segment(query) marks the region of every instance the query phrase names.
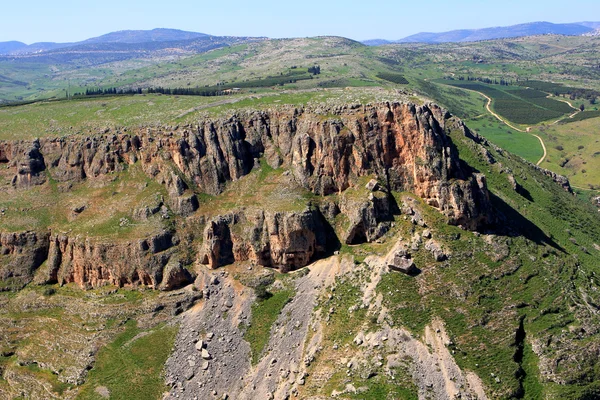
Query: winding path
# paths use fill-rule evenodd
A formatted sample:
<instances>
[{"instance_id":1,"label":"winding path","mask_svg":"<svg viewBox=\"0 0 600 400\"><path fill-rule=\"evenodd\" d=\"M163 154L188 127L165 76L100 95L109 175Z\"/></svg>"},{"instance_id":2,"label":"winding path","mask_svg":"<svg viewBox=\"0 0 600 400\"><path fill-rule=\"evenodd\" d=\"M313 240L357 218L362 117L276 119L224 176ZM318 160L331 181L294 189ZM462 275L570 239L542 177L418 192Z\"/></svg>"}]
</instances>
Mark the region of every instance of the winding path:
<instances>
[{"instance_id":1,"label":"winding path","mask_svg":"<svg viewBox=\"0 0 600 400\"><path fill-rule=\"evenodd\" d=\"M528 133L536 137L539 141L542 147L543 151L543 155L540 159L536 164L538 166L544 161L547 156L547 150L544 142L542 138L538 135L530 132L533 127L527 127L525 131L513 125L501 117L496 113L491 110L492 99L488 96L481 92L475 90L469 89L463 89L468 90L479 94L487 99L486 110L492 115L500 121L511 128L519 132ZM556 98L552 94L548 93L548 98L554 98L555 100L563 102L569 105L569 106L576 111L568 116L560 118L552 123L552 126L567 118L572 118L576 115L582 111L573 106L571 102L564 99L560 99Z\"/></svg>"},{"instance_id":2,"label":"winding path","mask_svg":"<svg viewBox=\"0 0 600 400\"><path fill-rule=\"evenodd\" d=\"M513 125L501 117L491 109L492 98L483 93L475 90L462 88L462 89L474 92L479 94L487 99L486 110L497 119L514 130L524 133L528 133L537 138L542 146L543 151L543 155L540 159L536 164L538 166L544 161L547 156L547 150L545 144L543 140L539 135L531 133L529 126L525 131Z\"/></svg>"},{"instance_id":3,"label":"winding path","mask_svg":"<svg viewBox=\"0 0 600 400\"><path fill-rule=\"evenodd\" d=\"M588 188L583 187L579 186L578 186L571 184L570 186L573 188L579 189L587 191L592 191L599 192L600 194L600 189L593 189L588 187Z\"/></svg>"},{"instance_id":4,"label":"winding path","mask_svg":"<svg viewBox=\"0 0 600 400\"><path fill-rule=\"evenodd\" d=\"M571 102L565 99L560 99L555 97L550 94L549 93L548 98L554 98L555 100L563 102L567 104L573 109L575 110L575 112L567 117L563 117L553 122L552 125L554 125L565 119L570 118L572 118L581 112L581 110L573 106Z\"/></svg>"},{"instance_id":5,"label":"winding path","mask_svg":"<svg viewBox=\"0 0 600 400\"><path fill-rule=\"evenodd\" d=\"M528 133L537 138L542 146L543 151L543 155L540 159L536 164L538 166L546 159L547 155L547 149L543 140L540 136L531 132L532 127L527 127L525 131L513 125L501 117L491 109L492 99L484 93L471 89L446 84L442 83L438 83L438 84L451 87L473 92L479 94L487 99L486 110L497 119L512 129L524 133ZM571 108L575 110L574 114L560 118L552 123L552 125L556 124L563 120L567 118L572 118L580 112L580 110L573 106L571 102L565 99L560 99L556 98L556 100L567 103ZM548 94L548 98L553 97L551 93L544 92ZM425 79L426 82L429 79Z\"/></svg>"},{"instance_id":6,"label":"winding path","mask_svg":"<svg viewBox=\"0 0 600 400\"><path fill-rule=\"evenodd\" d=\"M477 93L487 99L486 110L497 119L509 127L519 132L530 134L538 139L543 149L543 155L540 160L535 164L539 166L547 157L547 150L543 139L538 135L531 132L532 127L527 127L525 131L513 125L501 117L491 109L492 98L483 93L475 90L464 88L459 88L461 89ZM573 106L571 102L565 99L557 98L548 92L548 98L554 98L554 99L568 104L575 112L567 116L560 118L552 123L552 126L568 118L572 118L581 112L581 110ZM592 189L571 185L571 187L584 190L590 190L600 192L598 189ZM457 86L445 85L455 88Z\"/></svg>"},{"instance_id":7,"label":"winding path","mask_svg":"<svg viewBox=\"0 0 600 400\"><path fill-rule=\"evenodd\" d=\"M539 161L535 164L538 166L544 161L547 156L547 150L544 142L540 136L536 134L531 133L531 135L535 136L539 141L542 147L543 151L543 155Z\"/></svg>"}]
</instances>

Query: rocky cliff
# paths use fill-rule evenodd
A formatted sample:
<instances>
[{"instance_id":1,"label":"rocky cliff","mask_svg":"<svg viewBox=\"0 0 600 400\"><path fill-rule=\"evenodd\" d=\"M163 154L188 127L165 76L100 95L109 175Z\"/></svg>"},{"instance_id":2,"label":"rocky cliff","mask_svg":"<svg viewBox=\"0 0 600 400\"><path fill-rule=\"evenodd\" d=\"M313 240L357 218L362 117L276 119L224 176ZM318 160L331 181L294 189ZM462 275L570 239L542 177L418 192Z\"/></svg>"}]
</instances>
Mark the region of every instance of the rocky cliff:
<instances>
[{"instance_id":1,"label":"rocky cliff","mask_svg":"<svg viewBox=\"0 0 600 400\"><path fill-rule=\"evenodd\" d=\"M47 258L49 249L49 234L46 233L38 234L34 232L23 232L19 233L0 233L0 281L10 280L19 282L20 280L30 281L36 269L40 267Z\"/></svg>"},{"instance_id":2,"label":"rocky cliff","mask_svg":"<svg viewBox=\"0 0 600 400\"><path fill-rule=\"evenodd\" d=\"M162 233L145 240L115 244L96 242L69 237L65 235L52 235L50 242L46 269L42 279L47 283L58 283L62 284L74 282L83 287L96 287L106 283L120 286L138 284L158 288L163 280L163 271L173 253L168 251L174 246L172 234ZM164 285L168 284L165 280Z\"/></svg>"},{"instance_id":3,"label":"rocky cliff","mask_svg":"<svg viewBox=\"0 0 600 400\"><path fill-rule=\"evenodd\" d=\"M300 268L308 265L315 256L324 254L328 246L328 239L323 218L318 209L308 209L302 212L293 212L289 213L262 211L251 214L242 211L218 217L210 221L203 232L204 241L200 254L199 261L213 268L236 261L243 261L250 260L259 265L278 268L283 271Z\"/></svg>"},{"instance_id":4,"label":"rocky cliff","mask_svg":"<svg viewBox=\"0 0 600 400\"><path fill-rule=\"evenodd\" d=\"M60 182L75 182L98 179L112 173L125 173L129 165L140 163L145 174L164 186L169 194L164 205L183 218L193 215L199 207L198 194L220 195L228 182L239 180L260 165L259 159L264 159L270 167L287 169L295 183L317 195L315 203L300 212L276 212L269 210L226 210L208 221L195 236L202 239L197 261L215 267L239 260L251 260L258 264L288 270L304 266L327 251L337 239L333 233L332 218L341 213L348 217L351 226L339 234L341 241L351 244L372 241L384 234L396 210L392 192L413 192L445 215L449 223L473 230L480 229L494 220L484 177L462 165L447 132L463 125L436 105L384 103L370 106L350 106L328 109L285 109L248 113L225 119L204 121L194 126L147 128L131 131L107 132L91 137L75 136L0 143L0 161L4 166L0 173L10 184L12 191L28 190L52 180ZM3 268L5 277L17 274L28 278L46 260L43 280L94 286L109 282L117 285L140 283L156 287L161 283L164 269L178 245L162 236L130 243L108 244L85 238L72 238L62 234L24 233L2 241L2 250L8 260ZM381 190L374 190L368 198L353 198L344 194L362 177L376 177ZM27 262L21 262L13 243L30 243Z\"/></svg>"},{"instance_id":5,"label":"rocky cliff","mask_svg":"<svg viewBox=\"0 0 600 400\"><path fill-rule=\"evenodd\" d=\"M54 234L29 231L20 233L0 234L0 280L10 280L16 288L35 279L37 283L57 283L64 284L74 282L83 288L97 287L107 284L119 286L145 285L152 288L161 289L179 288L183 284L191 282L192 276L177 262L178 240L170 233L164 232L142 240L114 243L86 238L70 237L64 233Z\"/></svg>"}]
</instances>

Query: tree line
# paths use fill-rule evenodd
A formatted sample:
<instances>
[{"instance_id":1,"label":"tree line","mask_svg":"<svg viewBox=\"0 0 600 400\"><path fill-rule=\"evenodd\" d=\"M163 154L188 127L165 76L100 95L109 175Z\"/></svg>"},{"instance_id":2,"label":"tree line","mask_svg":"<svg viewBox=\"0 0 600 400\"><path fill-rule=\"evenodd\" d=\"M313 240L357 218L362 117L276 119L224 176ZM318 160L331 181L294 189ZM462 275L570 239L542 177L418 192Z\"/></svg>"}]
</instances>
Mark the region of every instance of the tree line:
<instances>
[{"instance_id":1,"label":"tree line","mask_svg":"<svg viewBox=\"0 0 600 400\"><path fill-rule=\"evenodd\" d=\"M499 79L501 80L495 79L485 78L479 77L475 77L467 76L466 78L462 76L456 78L460 81L476 81L488 84L507 86L513 85L515 83L512 81L506 80L502 78Z\"/></svg>"},{"instance_id":2,"label":"tree line","mask_svg":"<svg viewBox=\"0 0 600 400\"><path fill-rule=\"evenodd\" d=\"M75 92L72 97L84 97L125 95L148 94L182 95L197 96L218 96L230 94L232 91L221 89L217 90L200 88L175 88L153 87L144 89L140 87L136 88L122 89L111 88L103 89L98 88L88 89L84 92Z\"/></svg>"},{"instance_id":3,"label":"tree line","mask_svg":"<svg viewBox=\"0 0 600 400\"><path fill-rule=\"evenodd\" d=\"M308 73L310 73L314 75L319 75L321 71L319 65L316 65L308 68Z\"/></svg>"},{"instance_id":4,"label":"tree line","mask_svg":"<svg viewBox=\"0 0 600 400\"><path fill-rule=\"evenodd\" d=\"M217 96L230 94L231 92L227 90L215 90L200 88L169 88L157 87L155 88L148 88L146 93L153 94L178 95L201 96Z\"/></svg>"},{"instance_id":5,"label":"tree line","mask_svg":"<svg viewBox=\"0 0 600 400\"><path fill-rule=\"evenodd\" d=\"M108 88L102 89L100 88L86 89L85 93L80 92L76 92L73 96L90 96L111 95L127 95L142 94L143 92L142 88L138 88L134 89L132 88L120 89L114 88Z\"/></svg>"}]
</instances>

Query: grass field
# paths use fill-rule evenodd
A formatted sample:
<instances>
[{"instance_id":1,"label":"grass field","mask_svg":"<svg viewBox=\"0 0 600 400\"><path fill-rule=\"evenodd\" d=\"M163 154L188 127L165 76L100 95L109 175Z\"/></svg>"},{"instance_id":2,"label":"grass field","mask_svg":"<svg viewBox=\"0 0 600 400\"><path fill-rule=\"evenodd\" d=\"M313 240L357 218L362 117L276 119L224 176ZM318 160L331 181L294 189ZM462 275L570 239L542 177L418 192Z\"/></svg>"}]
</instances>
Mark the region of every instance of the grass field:
<instances>
[{"instance_id":1,"label":"grass field","mask_svg":"<svg viewBox=\"0 0 600 400\"><path fill-rule=\"evenodd\" d=\"M252 305L252 315L251 324L245 332L244 339L250 343L252 355L252 364L256 364L259 361L263 351L269 340L269 334L271 327L278 317L282 309L293 296L293 291L287 289L274 292L267 298L258 301Z\"/></svg>"},{"instance_id":2,"label":"grass field","mask_svg":"<svg viewBox=\"0 0 600 400\"><path fill-rule=\"evenodd\" d=\"M414 80L415 84L419 91L432 100L448 109L452 113L463 119L475 118L487 113L485 108L486 100L476 93L455 88L447 85L442 85L422 78Z\"/></svg>"},{"instance_id":3,"label":"grass field","mask_svg":"<svg viewBox=\"0 0 600 400\"><path fill-rule=\"evenodd\" d=\"M543 155L543 150L537 138L531 135L514 130L491 115L486 108L487 100L477 93L429 81L417 80L418 87L438 102L449 109L452 113L462 118L469 128L501 147L534 163L538 161Z\"/></svg>"},{"instance_id":4,"label":"grass field","mask_svg":"<svg viewBox=\"0 0 600 400\"><path fill-rule=\"evenodd\" d=\"M263 109L269 107L289 105L297 106L312 105L331 105L349 103L365 103L406 99L406 96L397 94L393 89L361 87L340 89L278 90L265 89L255 93L247 91L239 95L205 97L201 96L180 96L155 94L127 96L108 96L67 101L43 102L13 107L0 107L0 140L20 140L46 136L63 136L77 134L90 135L109 128L149 126L158 125L173 125L183 123L197 123L201 118L228 115L248 109Z\"/></svg>"},{"instance_id":5,"label":"grass field","mask_svg":"<svg viewBox=\"0 0 600 400\"><path fill-rule=\"evenodd\" d=\"M121 387L136 390L135 385L141 384L140 393L150 394L148 398L158 398L163 391L162 366L170 350L177 327L157 325L163 318L157 317L156 326L150 329L136 327L135 318L144 315L142 310L148 302L156 301L161 294L151 291L139 291L135 289L119 289L109 286L86 291L73 284L48 286L31 284L21 291L0 293L0 398L76 398L80 385L74 383L86 369L93 355L102 347L90 379L92 387L84 386L89 398L101 398L94 392L97 385L111 386L120 382ZM111 390L111 398L132 398L125 395L123 390Z\"/></svg>"},{"instance_id":6,"label":"grass field","mask_svg":"<svg viewBox=\"0 0 600 400\"><path fill-rule=\"evenodd\" d=\"M587 111L581 112L573 116L572 118L566 119L561 122L565 123L576 122L594 118L596 118L600 117L600 111L598 110L590 110L592 111Z\"/></svg>"},{"instance_id":7,"label":"grass field","mask_svg":"<svg viewBox=\"0 0 600 400\"><path fill-rule=\"evenodd\" d=\"M596 90L583 88L576 88L557 83L544 81L532 80L518 81L519 86L527 87L556 95L572 95L571 100L578 100L594 98L600 96L600 92Z\"/></svg>"},{"instance_id":8,"label":"grass field","mask_svg":"<svg viewBox=\"0 0 600 400\"><path fill-rule=\"evenodd\" d=\"M395 73L378 73L377 76L379 78L393 83L398 84L404 85L409 83L409 82L403 75Z\"/></svg>"},{"instance_id":9,"label":"grass field","mask_svg":"<svg viewBox=\"0 0 600 400\"><path fill-rule=\"evenodd\" d=\"M542 166L568 177L573 185L588 189L592 188L600 189L600 118L596 117L563 124L557 124L546 127L540 133L546 144L548 151L548 157Z\"/></svg>"},{"instance_id":10,"label":"grass field","mask_svg":"<svg viewBox=\"0 0 600 400\"><path fill-rule=\"evenodd\" d=\"M511 128L499 121L494 117L488 114L478 118L466 120L467 126L495 144L512 153L520 156L535 164L543 155L543 150L538 139L530 134L517 131Z\"/></svg>"},{"instance_id":11,"label":"grass field","mask_svg":"<svg viewBox=\"0 0 600 400\"><path fill-rule=\"evenodd\" d=\"M126 170L110 177L111 181L98 185L90 181L73 185L70 191L62 191L58 183L49 178L49 184L36 187L27 191L17 191L0 199L0 205L5 211L0 221L0 229L4 232L16 232L31 229L43 230L51 227L56 230L93 237L120 239L144 237L162 229L164 222L157 216L144 221L132 221L131 211L143 205L154 204L158 197L167 195L164 187L144 174L138 162ZM79 214L73 214L72 208L85 205L85 210ZM120 225L120 218L127 218L132 222L124 226Z\"/></svg>"},{"instance_id":12,"label":"grass field","mask_svg":"<svg viewBox=\"0 0 600 400\"><path fill-rule=\"evenodd\" d=\"M181 96L177 97L173 96L149 95L145 96L130 96L108 97L69 101L37 103L25 106L0 108L0 138L6 140L23 139L46 136L61 136L79 133L84 134L96 133L100 129L126 126L133 127L141 125L151 125L162 122L169 122L176 119L178 115L188 110L214 102L215 98Z\"/></svg>"}]
</instances>

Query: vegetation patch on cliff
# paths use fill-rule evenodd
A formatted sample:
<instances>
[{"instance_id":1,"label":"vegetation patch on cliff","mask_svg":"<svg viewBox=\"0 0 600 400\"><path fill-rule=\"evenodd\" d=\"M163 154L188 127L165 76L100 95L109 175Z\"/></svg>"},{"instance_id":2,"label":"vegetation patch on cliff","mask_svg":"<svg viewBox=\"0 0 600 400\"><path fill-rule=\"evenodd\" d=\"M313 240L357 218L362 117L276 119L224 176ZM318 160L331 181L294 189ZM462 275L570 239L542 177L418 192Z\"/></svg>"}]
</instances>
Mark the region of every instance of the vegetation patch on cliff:
<instances>
[{"instance_id":1,"label":"vegetation patch on cliff","mask_svg":"<svg viewBox=\"0 0 600 400\"><path fill-rule=\"evenodd\" d=\"M256 364L260 359L264 349L269 340L272 326L277 319L283 308L293 297L294 293L291 289L276 290L271 293L266 291L266 288L262 287L259 291L260 296L257 302L252 305L252 311L251 322L244 335L245 340L250 343L252 355L252 364Z\"/></svg>"},{"instance_id":2,"label":"vegetation patch on cliff","mask_svg":"<svg viewBox=\"0 0 600 400\"><path fill-rule=\"evenodd\" d=\"M149 331L140 330L136 325L136 321L130 320L125 325L125 331L111 343L101 350L85 384L82 386L79 398L84 399L96 399L101 398L95 390L100 387L106 387L112 398L145 399L152 399L159 398L166 389L162 375L164 365L171 352L178 326L159 326Z\"/></svg>"}]
</instances>

